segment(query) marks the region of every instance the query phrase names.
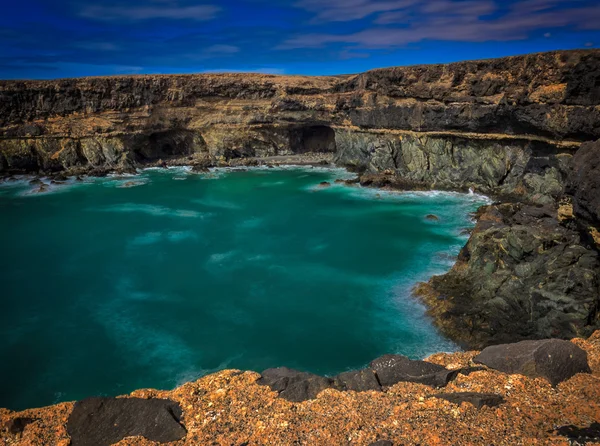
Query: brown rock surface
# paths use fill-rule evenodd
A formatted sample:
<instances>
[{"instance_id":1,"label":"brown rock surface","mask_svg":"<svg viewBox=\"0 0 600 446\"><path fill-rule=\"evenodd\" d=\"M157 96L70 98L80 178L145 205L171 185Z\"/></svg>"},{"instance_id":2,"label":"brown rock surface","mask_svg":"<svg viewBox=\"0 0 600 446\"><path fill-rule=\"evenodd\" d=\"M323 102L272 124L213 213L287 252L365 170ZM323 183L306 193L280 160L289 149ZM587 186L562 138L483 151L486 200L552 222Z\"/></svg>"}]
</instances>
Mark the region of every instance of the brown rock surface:
<instances>
[{"instance_id":1,"label":"brown rock surface","mask_svg":"<svg viewBox=\"0 0 600 446\"><path fill-rule=\"evenodd\" d=\"M431 397L441 392L426 385L411 383L398 383L384 392L344 392L328 389L320 393L316 399L295 404L278 397L277 393L257 384L258 373L227 370L186 384L172 391L138 390L127 397L170 399L179 403L183 410L183 423L187 430L187 437L170 445L344 445L348 444L367 445L380 440L389 440L395 445L516 445L569 445L567 438L558 435L556 429L563 426L587 427L600 420L600 330L588 339L574 339L574 343L586 350L593 373L577 375L553 388L545 379L532 379L519 375L509 375L491 370L476 371L468 375L460 375L444 389L443 393L488 393L500 395L505 401L497 407L483 406L479 409L469 403L455 404L442 399ZM18 417L34 418L34 422L25 426L22 434L14 435L3 430L0 434L1 445L67 445L69 441L65 426L74 404L64 403L59 405L17 413L0 409L0 426ZM429 361L456 367L468 366L474 352L432 355ZM119 445L146 445L157 444L140 437L122 439Z\"/></svg>"},{"instance_id":2,"label":"brown rock surface","mask_svg":"<svg viewBox=\"0 0 600 446\"><path fill-rule=\"evenodd\" d=\"M181 157L191 163L220 165L230 160L314 153L335 154L335 162L372 172L389 171L404 178L406 183L421 187L465 190L472 187L481 192L525 196L530 200L548 202L560 196L571 157L582 142L600 138L600 89L596 81L600 71L600 51L596 50L561 51L489 60L380 69L360 74L334 77L278 76L255 74L229 74L121 76L40 81L0 81L0 175L28 172L72 171L76 174L102 169L125 169Z\"/></svg>"}]
</instances>

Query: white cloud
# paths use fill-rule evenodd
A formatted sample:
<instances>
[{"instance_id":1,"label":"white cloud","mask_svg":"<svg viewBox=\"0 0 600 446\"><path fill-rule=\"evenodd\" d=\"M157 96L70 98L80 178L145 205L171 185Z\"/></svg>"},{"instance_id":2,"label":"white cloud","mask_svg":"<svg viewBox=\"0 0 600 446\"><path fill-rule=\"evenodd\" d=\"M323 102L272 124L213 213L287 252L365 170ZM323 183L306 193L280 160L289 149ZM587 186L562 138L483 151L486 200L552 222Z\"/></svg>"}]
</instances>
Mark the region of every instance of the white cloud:
<instances>
[{"instance_id":1,"label":"white cloud","mask_svg":"<svg viewBox=\"0 0 600 446\"><path fill-rule=\"evenodd\" d=\"M374 20L374 24L368 25L361 31L348 34L334 34L320 33L299 35L292 37L281 44L277 49L318 48L331 43L353 44L358 48L367 48L376 49L397 47L426 40L473 42L521 40L527 38L530 32L551 28L571 27L582 30L600 30L600 3L594 6L581 6L587 3L580 0L527 0L515 3L500 13L496 3L491 0L432 0L392 10L381 12ZM326 4L317 16L322 19L329 16L342 2L337 0ZM368 9L362 0L351 0L358 7L355 15L347 11L345 17L362 17ZM303 4L310 2L314 0L304 0ZM398 6L401 2L391 2ZM375 2L383 7L383 3ZM555 8L563 5L562 9Z\"/></svg>"}]
</instances>

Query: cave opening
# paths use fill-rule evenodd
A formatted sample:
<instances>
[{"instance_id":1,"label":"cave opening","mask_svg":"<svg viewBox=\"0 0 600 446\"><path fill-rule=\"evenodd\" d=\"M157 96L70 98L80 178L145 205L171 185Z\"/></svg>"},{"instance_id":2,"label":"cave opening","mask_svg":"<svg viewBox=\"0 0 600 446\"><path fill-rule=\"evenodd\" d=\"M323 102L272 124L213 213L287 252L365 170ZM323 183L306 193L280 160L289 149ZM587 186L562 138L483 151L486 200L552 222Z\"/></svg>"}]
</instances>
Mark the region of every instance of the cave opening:
<instances>
[{"instance_id":1,"label":"cave opening","mask_svg":"<svg viewBox=\"0 0 600 446\"><path fill-rule=\"evenodd\" d=\"M294 135L292 144L292 148L295 153L336 153L335 131L330 127L325 125L313 125L311 126L302 127L294 131Z\"/></svg>"}]
</instances>

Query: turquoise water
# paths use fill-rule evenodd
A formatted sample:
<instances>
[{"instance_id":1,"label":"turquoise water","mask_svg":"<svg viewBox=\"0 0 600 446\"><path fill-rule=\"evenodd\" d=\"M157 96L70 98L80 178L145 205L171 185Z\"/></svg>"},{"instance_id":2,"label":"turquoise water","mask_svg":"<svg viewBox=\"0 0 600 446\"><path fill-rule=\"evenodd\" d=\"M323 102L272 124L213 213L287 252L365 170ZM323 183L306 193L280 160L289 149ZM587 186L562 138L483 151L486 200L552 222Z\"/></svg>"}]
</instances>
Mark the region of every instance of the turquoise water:
<instances>
[{"instance_id":1,"label":"turquoise water","mask_svg":"<svg viewBox=\"0 0 600 446\"><path fill-rule=\"evenodd\" d=\"M465 239L459 232L471 223L468 214L485 201L480 196L442 193L388 193L342 185L320 188L318 183L349 175L340 170L314 169L263 169L195 174L181 169L148 170L135 177L96 179L55 186L47 193L35 195L26 180L0 185L0 279L2 284L0 322L0 407L19 409L98 395L118 395L140 388L169 388L211 372L226 368L257 370L283 365L324 375L360 367L385 353L401 353L416 358L457 348L438 334L409 292L415 282L449 269ZM426 214L436 214L440 221L427 221Z\"/></svg>"}]
</instances>

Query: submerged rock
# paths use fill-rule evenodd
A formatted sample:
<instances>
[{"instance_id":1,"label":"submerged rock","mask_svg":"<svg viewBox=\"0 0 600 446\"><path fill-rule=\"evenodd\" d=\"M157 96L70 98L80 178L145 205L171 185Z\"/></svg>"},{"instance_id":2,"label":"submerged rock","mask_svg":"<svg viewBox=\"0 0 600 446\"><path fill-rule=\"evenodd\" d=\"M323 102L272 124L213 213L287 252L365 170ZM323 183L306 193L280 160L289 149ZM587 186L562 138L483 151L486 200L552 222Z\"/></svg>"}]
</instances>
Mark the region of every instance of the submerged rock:
<instances>
[{"instance_id":1,"label":"submerged rock","mask_svg":"<svg viewBox=\"0 0 600 446\"><path fill-rule=\"evenodd\" d=\"M72 446L107 446L118 442L126 437L135 436L142 436L149 440L161 443L176 441L186 436L187 432L181 423L182 411L178 403L167 399L113 398L90 398L76 402L67 424L67 431L70 437Z\"/></svg>"},{"instance_id":2,"label":"submerged rock","mask_svg":"<svg viewBox=\"0 0 600 446\"><path fill-rule=\"evenodd\" d=\"M520 374L530 377L544 377L554 386L570 378L578 373L591 373L586 352L571 342L557 339L524 341L512 344L499 345L487 347L478 355L472 361L503 372L513 374Z\"/></svg>"},{"instance_id":3,"label":"submerged rock","mask_svg":"<svg viewBox=\"0 0 600 446\"><path fill-rule=\"evenodd\" d=\"M430 214L425 217L427 220L434 221L439 221L439 217L435 215L431 214Z\"/></svg>"}]
</instances>

